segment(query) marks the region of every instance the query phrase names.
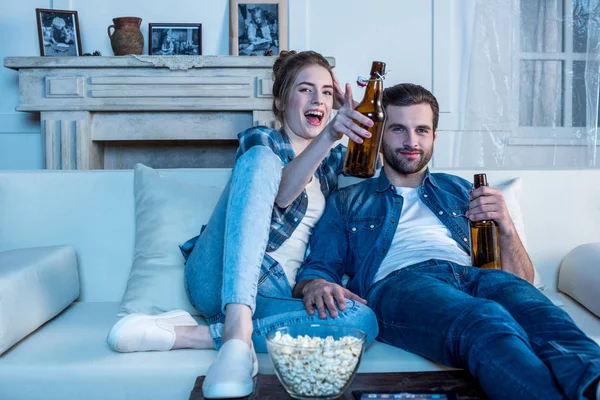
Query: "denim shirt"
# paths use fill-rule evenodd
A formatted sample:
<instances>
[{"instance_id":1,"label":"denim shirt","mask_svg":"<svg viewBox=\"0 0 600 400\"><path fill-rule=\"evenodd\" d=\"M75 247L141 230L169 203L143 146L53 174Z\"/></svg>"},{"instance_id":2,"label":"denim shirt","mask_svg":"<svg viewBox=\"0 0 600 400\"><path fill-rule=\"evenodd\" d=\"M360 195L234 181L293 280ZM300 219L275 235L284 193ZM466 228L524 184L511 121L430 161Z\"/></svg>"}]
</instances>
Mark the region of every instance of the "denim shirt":
<instances>
[{"instance_id":1,"label":"denim shirt","mask_svg":"<svg viewBox=\"0 0 600 400\"><path fill-rule=\"evenodd\" d=\"M342 276L348 275L349 279L346 286L350 291L364 297L391 245L402 210L403 200L382 170L380 176L340 189L329 197L324 214L316 226L310 242L311 252L296 276L298 281L320 278L342 285ZM452 175L440 173L430 173L428 168L422 183L417 189L420 198L449 230L453 238L466 253L470 254L469 235L469 222L464 216L469 204L469 194L472 184L465 179Z\"/></svg>"}]
</instances>

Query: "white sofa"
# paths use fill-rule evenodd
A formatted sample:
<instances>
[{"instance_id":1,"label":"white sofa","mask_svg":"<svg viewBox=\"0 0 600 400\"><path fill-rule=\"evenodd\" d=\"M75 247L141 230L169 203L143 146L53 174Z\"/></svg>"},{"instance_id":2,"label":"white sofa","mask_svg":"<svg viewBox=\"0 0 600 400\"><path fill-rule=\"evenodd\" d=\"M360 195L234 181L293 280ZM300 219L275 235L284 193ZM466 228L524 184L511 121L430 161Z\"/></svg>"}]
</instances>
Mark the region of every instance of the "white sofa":
<instances>
[{"instance_id":1,"label":"white sofa","mask_svg":"<svg viewBox=\"0 0 600 400\"><path fill-rule=\"evenodd\" d=\"M212 350L201 351L187 350L125 354L111 352L105 341L107 332L118 319L117 314L132 264L135 230L133 182L133 170L114 171L0 171L0 310L6 292L23 299L0 313L0 338L3 325L22 335L34 331L0 356L0 399L187 399L197 376L205 373L217 353ZM529 171L487 171L491 184L518 176L522 179L521 206L527 239L527 249L542 278L548 296L567 311L588 335L600 344L600 318L567 295L557 293L560 265L564 263L560 278L566 289L596 312L600 309L595 291L600 287L600 245L584 246L565 259L568 253L577 246L600 241L600 170ZM417 356L381 343L376 343L366 351L359 372L368 372L437 370L444 367ZM162 175L187 182L210 186L224 186L230 173L229 169L161 170ZM259 356L261 373L272 373L272 366L266 353ZM43 286L45 281L71 295L59 297ZM471 179L475 171L446 171ZM34 322L48 319L65 307L66 309L37 329ZM31 286L40 285L35 296L25 295ZM44 277L46 265L54 273Z\"/></svg>"}]
</instances>

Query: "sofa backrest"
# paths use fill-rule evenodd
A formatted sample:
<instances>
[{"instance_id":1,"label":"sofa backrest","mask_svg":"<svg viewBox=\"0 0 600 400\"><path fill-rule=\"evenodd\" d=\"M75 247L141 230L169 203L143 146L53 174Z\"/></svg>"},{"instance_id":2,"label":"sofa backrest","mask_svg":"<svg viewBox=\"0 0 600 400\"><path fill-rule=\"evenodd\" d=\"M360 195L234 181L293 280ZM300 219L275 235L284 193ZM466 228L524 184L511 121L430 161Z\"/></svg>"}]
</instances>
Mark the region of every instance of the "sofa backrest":
<instances>
[{"instance_id":1,"label":"sofa backrest","mask_svg":"<svg viewBox=\"0 0 600 400\"><path fill-rule=\"evenodd\" d=\"M133 187L133 170L53 171L42 170L38 171L0 171L0 251L17 248L65 244L75 247L78 259L81 285L79 301L101 302L106 301L120 301L123 295L133 260L135 225ZM230 169L176 169L160 171L162 176L173 176L185 182L210 186L225 186L231 173Z\"/></svg>"},{"instance_id":2,"label":"sofa backrest","mask_svg":"<svg viewBox=\"0 0 600 400\"><path fill-rule=\"evenodd\" d=\"M133 257L134 231L133 170L107 170L103 171L0 171L0 251L17 248L66 244L75 247L78 257L81 282L81 301L120 301L124 292ZM556 288L557 269L562 259L569 250L580 244L600 241L600 170L523 170L519 171L487 171L490 185L516 177L522 177L521 205L527 239L527 249L539 272L546 287ZM199 185L224 187L230 175L230 169L175 169L160 171L161 175ZM482 171L461 170L446 171L436 170L433 172L449 172L471 180L474 174Z\"/></svg>"}]
</instances>

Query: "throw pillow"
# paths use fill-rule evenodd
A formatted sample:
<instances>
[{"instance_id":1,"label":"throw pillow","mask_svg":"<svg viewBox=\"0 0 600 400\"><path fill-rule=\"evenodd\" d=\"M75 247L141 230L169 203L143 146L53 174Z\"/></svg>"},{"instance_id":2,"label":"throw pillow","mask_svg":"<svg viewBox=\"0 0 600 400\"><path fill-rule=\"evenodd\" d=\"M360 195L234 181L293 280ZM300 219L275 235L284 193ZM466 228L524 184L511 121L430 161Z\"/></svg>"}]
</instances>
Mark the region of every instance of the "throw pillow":
<instances>
[{"instance_id":1,"label":"throw pillow","mask_svg":"<svg viewBox=\"0 0 600 400\"><path fill-rule=\"evenodd\" d=\"M155 170L141 164L136 164L134 174L135 224L135 241L134 258L125 293L119 311L119 316L135 313L155 314L175 309L183 309L194 315L199 315L188 300L184 287L184 268L185 262L178 245L198 234L202 225L207 223L223 189L220 187L193 185L162 176Z\"/></svg>"}]
</instances>

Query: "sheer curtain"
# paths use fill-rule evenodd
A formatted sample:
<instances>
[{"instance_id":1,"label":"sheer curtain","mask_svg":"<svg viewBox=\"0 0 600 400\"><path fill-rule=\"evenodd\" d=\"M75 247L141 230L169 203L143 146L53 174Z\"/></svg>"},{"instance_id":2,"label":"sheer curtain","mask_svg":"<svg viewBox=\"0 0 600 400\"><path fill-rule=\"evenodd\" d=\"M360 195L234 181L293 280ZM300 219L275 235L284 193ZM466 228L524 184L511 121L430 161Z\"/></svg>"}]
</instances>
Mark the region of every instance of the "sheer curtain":
<instances>
[{"instance_id":1,"label":"sheer curtain","mask_svg":"<svg viewBox=\"0 0 600 400\"><path fill-rule=\"evenodd\" d=\"M567 168L600 167L600 161L597 154L600 65L600 0L477 0L473 21L467 84L464 90L463 117L455 146L454 167L511 168Z\"/></svg>"},{"instance_id":2,"label":"sheer curtain","mask_svg":"<svg viewBox=\"0 0 600 400\"><path fill-rule=\"evenodd\" d=\"M598 126L600 122L599 114L600 108L600 19L600 0L589 0L586 7L577 7L575 14L578 15L576 27L577 31L581 32L581 40L586 42L583 47L586 52L585 70L584 77L586 115L585 120L587 147L587 159L589 167L600 167L600 160L598 156L599 135Z\"/></svg>"}]
</instances>

